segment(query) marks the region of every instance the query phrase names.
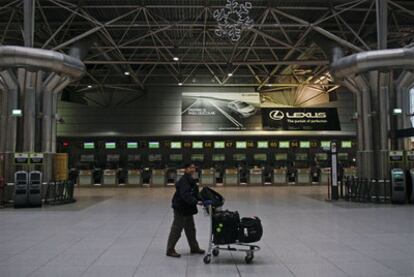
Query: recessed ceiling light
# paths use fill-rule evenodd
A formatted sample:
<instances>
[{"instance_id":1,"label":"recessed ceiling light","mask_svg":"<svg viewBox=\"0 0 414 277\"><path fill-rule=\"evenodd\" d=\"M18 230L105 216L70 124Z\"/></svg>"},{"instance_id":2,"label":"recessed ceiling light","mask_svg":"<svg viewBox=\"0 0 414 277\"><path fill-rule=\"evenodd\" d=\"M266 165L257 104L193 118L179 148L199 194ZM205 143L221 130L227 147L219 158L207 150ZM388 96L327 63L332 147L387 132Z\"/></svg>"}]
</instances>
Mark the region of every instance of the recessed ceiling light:
<instances>
[{"instance_id":1,"label":"recessed ceiling light","mask_svg":"<svg viewBox=\"0 0 414 277\"><path fill-rule=\"evenodd\" d=\"M227 77L232 77L233 75L233 73L231 72L227 74L229 76Z\"/></svg>"},{"instance_id":2,"label":"recessed ceiling light","mask_svg":"<svg viewBox=\"0 0 414 277\"><path fill-rule=\"evenodd\" d=\"M179 57L175 56L173 58L174 61L179 61Z\"/></svg>"},{"instance_id":3,"label":"recessed ceiling light","mask_svg":"<svg viewBox=\"0 0 414 277\"><path fill-rule=\"evenodd\" d=\"M178 86L182 86L183 84L184 83L180 82L179 81Z\"/></svg>"},{"instance_id":4,"label":"recessed ceiling light","mask_svg":"<svg viewBox=\"0 0 414 277\"><path fill-rule=\"evenodd\" d=\"M88 85L87 88L92 88L92 85Z\"/></svg>"},{"instance_id":5,"label":"recessed ceiling light","mask_svg":"<svg viewBox=\"0 0 414 277\"><path fill-rule=\"evenodd\" d=\"M123 75L129 76L130 74L131 73L127 71L123 73L125 74Z\"/></svg>"}]
</instances>

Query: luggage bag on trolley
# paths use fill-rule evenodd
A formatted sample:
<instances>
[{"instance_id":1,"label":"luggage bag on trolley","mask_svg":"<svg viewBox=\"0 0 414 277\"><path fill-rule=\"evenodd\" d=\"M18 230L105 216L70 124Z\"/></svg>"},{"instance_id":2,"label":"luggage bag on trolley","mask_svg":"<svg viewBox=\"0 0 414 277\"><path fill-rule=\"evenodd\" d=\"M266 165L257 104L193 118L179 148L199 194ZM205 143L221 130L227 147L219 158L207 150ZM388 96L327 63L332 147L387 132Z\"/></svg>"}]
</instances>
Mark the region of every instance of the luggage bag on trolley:
<instances>
[{"instance_id":1,"label":"luggage bag on trolley","mask_svg":"<svg viewBox=\"0 0 414 277\"><path fill-rule=\"evenodd\" d=\"M247 217L240 219L239 213L236 211L220 210L224 203L224 199L220 194L208 187L204 187L200 192L200 196L204 203L209 203L204 205L205 212L210 218L210 230L208 250L203 260L207 264L211 262L211 258L219 255L220 250L227 251L234 251L247 253L245 259L246 263L252 263L254 256L254 252L260 250L259 246L251 244L260 240L263 234L263 229L260 219L256 217L246 218Z\"/></svg>"}]
</instances>

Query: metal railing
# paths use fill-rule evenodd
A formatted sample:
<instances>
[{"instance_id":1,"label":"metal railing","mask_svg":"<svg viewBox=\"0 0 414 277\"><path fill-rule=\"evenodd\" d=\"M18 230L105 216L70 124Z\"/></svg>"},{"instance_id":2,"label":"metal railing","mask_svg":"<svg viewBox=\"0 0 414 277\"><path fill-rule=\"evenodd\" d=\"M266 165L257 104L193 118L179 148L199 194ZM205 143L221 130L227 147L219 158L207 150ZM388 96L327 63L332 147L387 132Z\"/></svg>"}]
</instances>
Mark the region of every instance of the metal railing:
<instances>
[{"instance_id":1,"label":"metal railing","mask_svg":"<svg viewBox=\"0 0 414 277\"><path fill-rule=\"evenodd\" d=\"M74 189L75 183L67 180L68 181L48 182L45 197L44 204L54 205L58 205L72 203L77 201L74 197Z\"/></svg>"},{"instance_id":2,"label":"metal railing","mask_svg":"<svg viewBox=\"0 0 414 277\"><path fill-rule=\"evenodd\" d=\"M358 178L353 176L346 176L339 183L339 197L344 200L349 201L367 203L390 203L391 199L391 185L390 180L385 179L383 180L362 178Z\"/></svg>"}]
</instances>

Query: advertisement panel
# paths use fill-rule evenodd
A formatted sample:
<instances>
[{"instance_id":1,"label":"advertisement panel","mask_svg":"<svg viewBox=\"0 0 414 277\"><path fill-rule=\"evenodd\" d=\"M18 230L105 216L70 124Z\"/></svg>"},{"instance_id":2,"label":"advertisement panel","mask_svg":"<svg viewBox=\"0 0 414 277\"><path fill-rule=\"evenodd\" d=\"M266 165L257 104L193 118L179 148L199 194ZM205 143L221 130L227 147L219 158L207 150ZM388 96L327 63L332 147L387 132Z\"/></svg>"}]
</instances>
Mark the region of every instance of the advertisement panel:
<instances>
[{"instance_id":1,"label":"advertisement panel","mask_svg":"<svg viewBox=\"0 0 414 277\"><path fill-rule=\"evenodd\" d=\"M264 130L277 131L283 130L290 131L296 131L300 130L307 131L341 131L337 108L262 108L262 116L263 128Z\"/></svg>"},{"instance_id":2,"label":"advertisement panel","mask_svg":"<svg viewBox=\"0 0 414 277\"><path fill-rule=\"evenodd\" d=\"M252 130L261 130L262 126L260 108L260 98L259 93L182 93L182 109L181 113L182 121L182 131L229 131Z\"/></svg>"}]
</instances>

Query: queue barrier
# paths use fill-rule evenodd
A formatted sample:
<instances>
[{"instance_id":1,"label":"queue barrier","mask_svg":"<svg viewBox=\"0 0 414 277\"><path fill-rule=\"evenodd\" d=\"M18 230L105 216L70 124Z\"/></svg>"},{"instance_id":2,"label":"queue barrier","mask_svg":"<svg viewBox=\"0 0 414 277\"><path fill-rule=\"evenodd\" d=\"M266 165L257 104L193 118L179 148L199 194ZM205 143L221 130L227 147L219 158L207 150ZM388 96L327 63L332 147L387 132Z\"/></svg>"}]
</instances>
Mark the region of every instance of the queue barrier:
<instances>
[{"instance_id":1,"label":"queue barrier","mask_svg":"<svg viewBox=\"0 0 414 277\"><path fill-rule=\"evenodd\" d=\"M75 183L67 180L68 181L64 181L48 182L46 192L44 204L55 205L60 205L64 204L73 203L77 201L74 197L74 189Z\"/></svg>"},{"instance_id":2,"label":"queue barrier","mask_svg":"<svg viewBox=\"0 0 414 277\"><path fill-rule=\"evenodd\" d=\"M358 178L354 176L345 176L339 184L339 197L347 201L359 202L366 203L389 203L391 200L391 183L389 179L380 180L376 179Z\"/></svg>"}]
</instances>

